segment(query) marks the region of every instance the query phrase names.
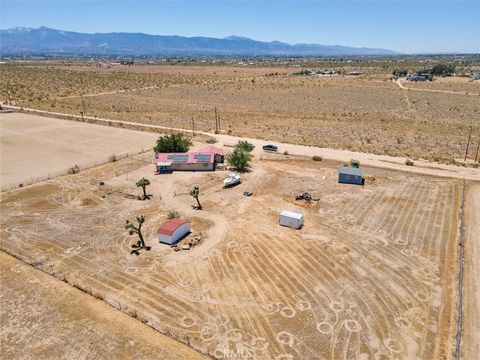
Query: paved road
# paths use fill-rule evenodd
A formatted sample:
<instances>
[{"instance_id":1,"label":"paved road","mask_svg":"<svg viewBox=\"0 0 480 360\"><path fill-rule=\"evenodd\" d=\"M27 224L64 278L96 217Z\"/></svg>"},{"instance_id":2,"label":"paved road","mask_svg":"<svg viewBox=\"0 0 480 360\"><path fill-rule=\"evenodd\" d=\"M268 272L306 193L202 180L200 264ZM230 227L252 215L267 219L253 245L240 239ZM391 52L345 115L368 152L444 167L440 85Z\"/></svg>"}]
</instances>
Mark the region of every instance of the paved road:
<instances>
[{"instance_id":1,"label":"paved road","mask_svg":"<svg viewBox=\"0 0 480 360\"><path fill-rule=\"evenodd\" d=\"M277 145L280 153L286 151L291 155L296 155L312 157L316 155L328 159L343 162L348 162L352 159L358 160L364 165L372 166L428 175L460 179L464 178L468 180L480 181L480 169L468 168L451 165L442 164L418 160L415 161L415 166L405 166L405 158L350 151L315 147L283 143L275 142L268 142L264 140L251 138L244 138L222 134L216 134L205 132L195 131L196 134L201 134L214 137L222 144L235 144L238 140L245 139L252 143L257 147L253 152L258 154L262 152L261 147L266 143ZM193 132L190 130L138 123L126 121L92 117L86 116L84 119L93 120L100 124L105 123L116 123L134 126L148 131L150 129L189 132ZM43 116L67 116L72 118L81 119L81 116L40 110L22 108L25 110L30 111ZM19 111L21 107L10 106L4 106Z\"/></svg>"}]
</instances>

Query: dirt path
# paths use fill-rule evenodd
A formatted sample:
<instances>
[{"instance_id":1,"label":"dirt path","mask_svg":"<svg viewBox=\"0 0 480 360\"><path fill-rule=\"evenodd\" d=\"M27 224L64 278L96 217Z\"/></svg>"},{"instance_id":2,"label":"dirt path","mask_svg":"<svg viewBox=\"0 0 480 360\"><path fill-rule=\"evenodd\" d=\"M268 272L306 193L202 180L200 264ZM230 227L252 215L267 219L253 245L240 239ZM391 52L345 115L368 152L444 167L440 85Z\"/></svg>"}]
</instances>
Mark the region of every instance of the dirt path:
<instances>
[{"instance_id":1,"label":"dirt path","mask_svg":"<svg viewBox=\"0 0 480 360\"><path fill-rule=\"evenodd\" d=\"M480 223L480 185L476 184L472 184L468 189L466 207L466 222L465 259L464 304L464 321L462 349L463 351L462 358L466 360L475 358L480 352L480 322Z\"/></svg>"},{"instance_id":2,"label":"dirt path","mask_svg":"<svg viewBox=\"0 0 480 360\"><path fill-rule=\"evenodd\" d=\"M262 154L261 146L267 143L277 145L280 153L287 151L290 155L311 156L321 156L326 159L334 160L342 162L348 162L352 159L358 160L363 164L377 167L429 175L459 179L474 180L480 180L480 169L468 168L461 167L436 163L420 160L415 160L415 166L405 166L405 158L357 152L300 145L276 142L269 142L265 140L249 138L244 138L221 134L214 134L206 132L195 131L195 133L214 137L218 140L220 144L233 144L241 139L245 139L257 146L253 153ZM105 123L110 124L117 123L144 129L178 131L191 133L191 130L181 129L155 125L150 125L126 121L91 117L86 116L85 119L94 121L99 124ZM51 115L63 117L67 116L71 118L81 119L80 116L62 113L51 112L34 109L29 109L13 106L6 107L16 110L22 109L28 111L34 112L40 115L47 116Z\"/></svg>"},{"instance_id":3,"label":"dirt path","mask_svg":"<svg viewBox=\"0 0 480 360\"><path fill-rule=\"evenodd\" d=\"M395 80L395 81L401 89L412 91L427 92L438 93L442 93L458 95L469 96L479 96L480 94L476 93L464 92L453 91L445 90L425 89L419 88L411 88L405 87L402 81L400 80Z\"/></svg>"},{"instance_id":4,"label":"dirt path","mask_svg":"<svg viewBox=\"0 0 480 360\"><path fill-rule=\"evenodd\" d=\"M206 359L206 357L142 324L138 321L114 309L103 302L34 268L0 251L0 276L2 287L0 295L1 337L2 359L138 359Z\"/></svg>"}]
</instances>

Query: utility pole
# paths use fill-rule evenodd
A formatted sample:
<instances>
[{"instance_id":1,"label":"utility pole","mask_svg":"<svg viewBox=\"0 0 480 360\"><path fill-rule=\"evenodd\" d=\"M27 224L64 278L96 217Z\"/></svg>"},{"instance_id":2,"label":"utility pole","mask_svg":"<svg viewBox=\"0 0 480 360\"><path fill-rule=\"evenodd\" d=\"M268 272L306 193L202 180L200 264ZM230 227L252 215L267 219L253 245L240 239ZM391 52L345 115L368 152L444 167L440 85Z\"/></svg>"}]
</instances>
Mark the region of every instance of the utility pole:
<instances>
[{"instance_id":1,"label":"utility pole","mask_svg":"<svg viewBox=\"0 0 480 360\"><path fill-rule=\"evenodd\" d=\"M83 94L81 94L81 101L82 113L81 111L82 116L82 120L83 120L83 116L86 115L86 104L83 97Z\"/></svg>"},{"instance_id":2,"label":"utility pole","mask_svg":"<svg viewBox=\"0 0 480 360\"><path fill-rule=\"evenodd\" d=\"M194 115L192 115L192 136L195 137L195 126L194 119Z\"/></svg>"},{"instance_id":3,"label":"utility pole","mask_svg":"<svg viewBox=\"0 0 480 360\"><path fill-rule=\"evenodd\" d=\"M467 145L465 153L464 161L468 160L467 159L467 158L469 147L471 136L473 130L473 126L471 126L470 128L469 137L468 135Z\"/></svg>"},{"instance_id":4,"label":"utility pole","mask_svg":"<svg viewBox=\"0 0 480 360\"><path fill-rule=\"evenodd\" d=\"M220 122L220 116L219 113L217 118L218 120L218 131L222 130L221 129Z\"/></svg>"},{"instance_id":5,"label":"utility pole","mask_svg":"<svg viewBox=\"0 0 480 360\"><path fill-rule=\"evenodd\" d=\"M218 118L217 109L216 107L214 108L215 114L215 133L219 132L218 131Z\"/></svg>"},{"instance_id":6,"label":"utility pole","mask_svg":"<svg viewBox=\"0 0 480 360\"><path fill-rule=\"evenodd\" d=\"M476 152L475 158L474 162L477 162L478 154L479 154L480 144L480 138L478 141Z\"/></svg>"}]
</instances>

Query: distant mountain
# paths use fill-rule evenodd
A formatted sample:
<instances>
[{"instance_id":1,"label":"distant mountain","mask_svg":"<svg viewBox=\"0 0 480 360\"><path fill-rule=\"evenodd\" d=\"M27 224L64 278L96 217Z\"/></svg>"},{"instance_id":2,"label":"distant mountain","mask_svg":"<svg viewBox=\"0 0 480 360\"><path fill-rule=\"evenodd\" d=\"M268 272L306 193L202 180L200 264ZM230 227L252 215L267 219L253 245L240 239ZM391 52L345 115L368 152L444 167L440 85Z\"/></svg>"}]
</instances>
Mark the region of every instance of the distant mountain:
<instances>
[{"instance_id":1,"label":"distant mountain","mask_svg":"<svg viewBox=\"0 0 480 360\"><path fill-rule=\"evenodd\" d=\"M0 51L1 55L16 54L74 54L97 55L149 55L170 56L193 55L234 55L285 56L319 56L374 55L396 55L394 51L384 49L358 48L336 45L296 44L292 45L278 41L268 42L256 41L245 37L231 36L222 39L203 37L162 36L139 33L100 33L90 34L64 31L43 27L37 29L21 27L0 30Z\"/></svg>"}]
</instances>

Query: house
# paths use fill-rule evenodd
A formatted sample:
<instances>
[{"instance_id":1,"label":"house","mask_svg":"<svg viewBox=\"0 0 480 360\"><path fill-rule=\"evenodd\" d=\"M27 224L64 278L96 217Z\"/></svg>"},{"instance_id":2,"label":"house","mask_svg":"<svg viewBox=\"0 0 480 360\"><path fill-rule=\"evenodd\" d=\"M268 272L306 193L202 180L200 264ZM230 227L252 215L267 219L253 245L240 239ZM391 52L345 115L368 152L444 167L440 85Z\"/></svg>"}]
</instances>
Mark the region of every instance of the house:
<instances>
[{"instance_id":1,"label":"house","mask_svg":"<svg viewBox=\"0 0 480 360\"><path fill-rule=\"evenodd\" d=\"M156 165L157 171L158 174L171 173L174 171L214 171L218 163L224 163L224 156L223 149L212 146L208 146L195 152L181 153L159 153L155 154L154 164Z\"/></svg>"},{"instance_id":2,"label":"house","mask_svg":"<svg viewBox=\"0 0 480 360\"><path fill-rule=\"evenodd\" d=\"M286 210L284 210L280 213L279 218L279 225L293 228L298 229L299 229L303 226L304 220L303 214L290 211Z\"/></svg>"},{"instance_id":3,"label":"house","mask_svg":"<svg viewBox=\"0 0 480 360\"><path fill-rule=\"evenodd\" d=\"M159 242L167 244L173 244L177 242L184 237L190 232L190 222L176 218L167 221L161 224L159 228L157 233Z\"/></svg>"},{"instance_id":4,"label":"house","mask_svg":"<svg viewBox=\"0 0 480 360\"><path fill-rule=\"evenodd\" d=\"M430 74L422 74L415 73L407 75L406 80L409 81L425 81L429 79L430 78Z\"/></svg>"},{"instance_id":5,"label":"house","mask_svg":"<svg viewBox=\"0 0 480 360\"><path fill-rule=\"evenodd\" d=\"M343 166L338 168L338 172L339 176L338 182L341 183L351 184L364 185L364 170L360 168L354 167Z\"/></svg>"}]
</instances>

